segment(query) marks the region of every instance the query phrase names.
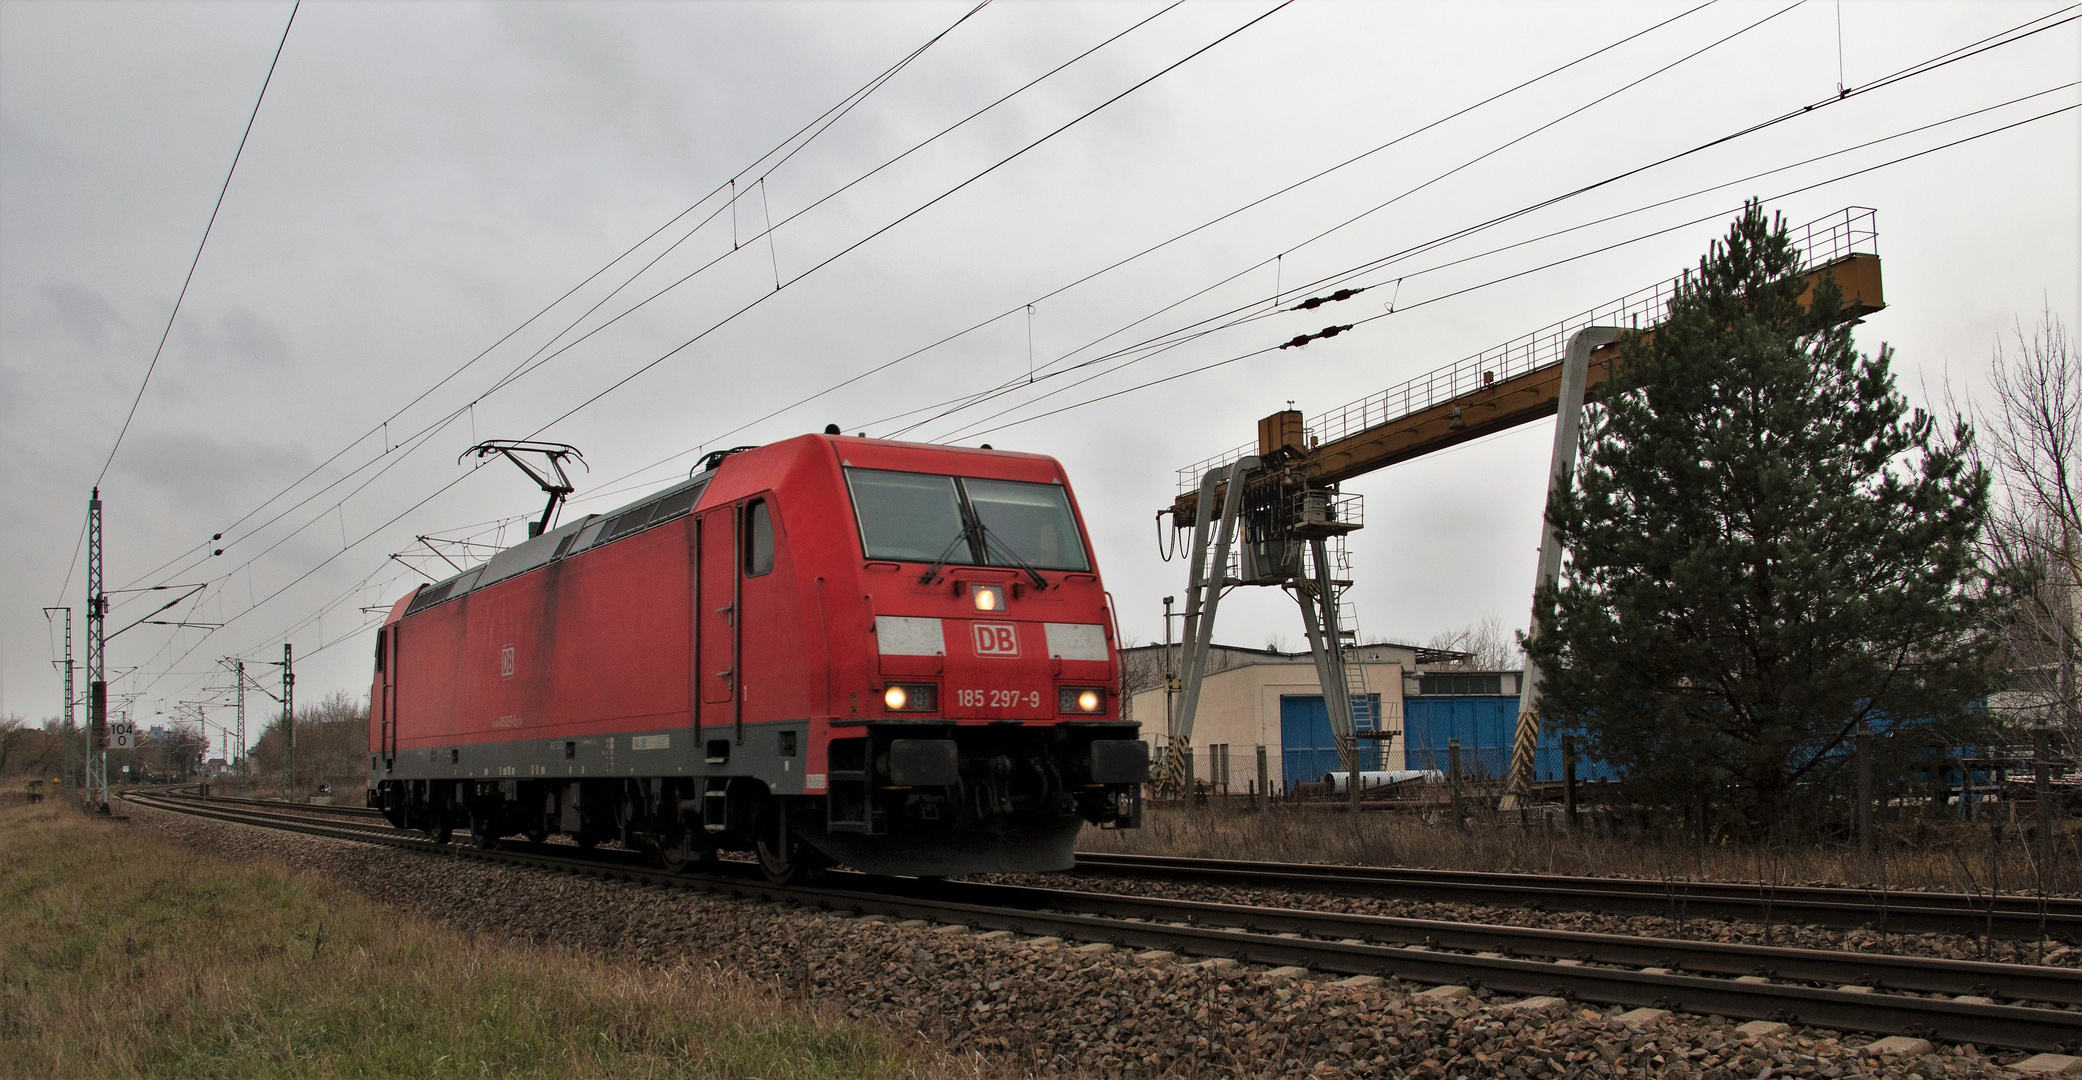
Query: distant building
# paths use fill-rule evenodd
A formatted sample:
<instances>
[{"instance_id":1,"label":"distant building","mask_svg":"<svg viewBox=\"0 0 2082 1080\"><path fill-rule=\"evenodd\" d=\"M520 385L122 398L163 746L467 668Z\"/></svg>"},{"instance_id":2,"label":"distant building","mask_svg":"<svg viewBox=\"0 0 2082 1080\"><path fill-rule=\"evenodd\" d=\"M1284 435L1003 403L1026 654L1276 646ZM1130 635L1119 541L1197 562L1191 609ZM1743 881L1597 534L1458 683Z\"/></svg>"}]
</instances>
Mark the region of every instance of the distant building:
<instances>
[{"instance_id":1,"label":"distant building","mask_svg":"<svg viewBox=\"0 0 2082 1080\"><path fill-rule=\"evenodd\" d=\"M1358 727L1391 733L1390 739L1361 741L1362 770L1447 770L1452 739L1460 741L1462 775L1477 780L1507 779L1520 701L1522 670L1477 670L1466 666L1467 654L1402 644L1376 642L1349 650L1373 708ZM1264 748L1270 791L1282 793L1341 769L1321 688L1310 653L1212 645L1192 740L1193 776L1219 791L1246 793L1259 781L1257 750ZM1129 719L1136 720L1155 753L1169 752L1163 645L1123 649ZM1535 782L1560 781L1563 769L1560 732L1544 728L1534 755ZM1611 768L1582 756L1579 742L1578 780L1617 780ZM1172 672L1182 667L1174 655Z\"/></svg>"},{"instance_id":2,"label":"distant building","mask_svg":"<svg viewBox=\"0 0 2082 1080\"><path fill-rule=\"evenodd\" d=\"M1193 734L1192 761L1194 778L1234 795L1263 788L1282 793L1300 783L1317 781L1341 767L1316 669L1309 653L1211 645ZM1406 675L1463 659L1466 654L1397 643L1375 643L1348 648L1348 666L1354 667L1370 708L1358 709L1360 730L1390 732L1391 738L1361 741L1361 768L1367 770L1404 769L1403 721ZM1135 720L1157 754L1171 750L1165 686L1165 645L1123 649L1129 719ZM1259 774L1258 753L1263 748L1266 776ZM1180 669L1174 645L1173 672Z\"/></svg>"}]
</instances>

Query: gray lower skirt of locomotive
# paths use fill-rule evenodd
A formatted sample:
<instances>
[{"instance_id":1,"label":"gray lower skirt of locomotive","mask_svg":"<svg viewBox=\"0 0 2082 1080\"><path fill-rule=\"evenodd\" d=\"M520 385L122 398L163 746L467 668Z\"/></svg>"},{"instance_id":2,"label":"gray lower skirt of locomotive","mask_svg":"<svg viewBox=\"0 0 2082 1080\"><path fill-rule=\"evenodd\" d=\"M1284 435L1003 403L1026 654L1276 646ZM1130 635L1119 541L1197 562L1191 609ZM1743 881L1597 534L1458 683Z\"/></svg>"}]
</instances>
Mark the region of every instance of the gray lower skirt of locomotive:
<instances>
[{"instance_id":1,"label":"gray lower skirt of locomotive","mask_svg":"<svg viewBox=\"0 0 2082 1080\"><path fill-rule=\"evenodd\" d=\"M809 738L809 721L746 724L741 743L730 728L673 728L610 735L545 739L536 738L458 746L400 749L387 765L381 754L370 754L369 788L385 781L424 780L573 780L654 777L748 777L764 783L774 795L823 795L823 789L808 789L802 750ZM1138 726L1133 721L1084 721L1061 726L1099 731L1134 732ZM900 727L953 729L951 722L878 722L875 726L884 731Z\"/></svg>"},{"instance_id":2,"label":"gray lower skirt of locomotive","mask_svg":"<svg viewBox=\"0 0 2082 1080\"><path fill-rule=\"evenodd\" d=\"M370 788L384 781L419 780L574 780L652 777L750 777L765 783L774 795L822 794L806 788L802 748L808 744L808 721L746 725L741 745L731 729L679 727L642 732L567 738L534 738L459 746L399 749L387 767L381 754L370 754Z\"/></svg>"}]
</instances>

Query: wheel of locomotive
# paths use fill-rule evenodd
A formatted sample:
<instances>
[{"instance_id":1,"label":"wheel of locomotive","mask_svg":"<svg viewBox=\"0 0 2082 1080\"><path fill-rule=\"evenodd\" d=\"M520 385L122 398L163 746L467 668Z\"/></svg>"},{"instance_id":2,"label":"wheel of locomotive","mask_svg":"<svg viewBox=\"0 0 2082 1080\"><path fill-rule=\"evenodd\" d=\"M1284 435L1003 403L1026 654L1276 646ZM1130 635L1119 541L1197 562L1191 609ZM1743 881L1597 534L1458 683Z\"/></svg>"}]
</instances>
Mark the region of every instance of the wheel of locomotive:
<instances>
[{"instance_id":1,"label":"wheel of locomotive","mask_svg":"<svg viewBox=\"0 0 2082 1080\"><path fill-rule=\"evenodd\" d=\"M809 883L820 878L830 862L820 851L805 843L791 830L786 833L786 844L782 843L781 816L771 808L762 813L756 831L755 854L762 872L773 883L783 885Z\"/></svg>"},{"instance_id":2,"label":"wheel of locomotive","mask_svg":"<svg viewBox=\"0 0 2082 1080\"><path fill-rule=\"evenodd\" d=\"M660 844L656 849L656 855L661 866L670 873L705 872L713 869L717 859L715 848L702 845L700 836L691 831L684 831L672 842Z\"/></svg>"},{"instance_id":3,"label":"wheel of locomotive","mask_svg":"<svg viewBox=\"0 0 2082 1080\"><path fill-rule=\"evenodd\" d=\"M434 803L427 808L427 824L423 824L418 832L434 843L447 843L456 837L456 809L447 803Z\"/></svg>"},{"instance_id":4,"label":"wheel of locomotive","mask_svg":"<svg viewBox=\"0 0 2082 1080\"><path fill-rule=\"evenodd\" d=\"M531 828L523 834L524 838L533 844L541 844L545 842L549 834L546 828L538 826Z\"/></svg>"},{"instance_id":5,"label":"wheel of locomotive","mask_svg":"<svg viewBox=\"0 0 2082 1080\"><path fill-rule=\"evenodd\" d=\"M492 824L488 815L480 812L472 812L469 820L472 845L480 849L493 849L500 844L496 826Z\"/></svg>"}]
</instances>

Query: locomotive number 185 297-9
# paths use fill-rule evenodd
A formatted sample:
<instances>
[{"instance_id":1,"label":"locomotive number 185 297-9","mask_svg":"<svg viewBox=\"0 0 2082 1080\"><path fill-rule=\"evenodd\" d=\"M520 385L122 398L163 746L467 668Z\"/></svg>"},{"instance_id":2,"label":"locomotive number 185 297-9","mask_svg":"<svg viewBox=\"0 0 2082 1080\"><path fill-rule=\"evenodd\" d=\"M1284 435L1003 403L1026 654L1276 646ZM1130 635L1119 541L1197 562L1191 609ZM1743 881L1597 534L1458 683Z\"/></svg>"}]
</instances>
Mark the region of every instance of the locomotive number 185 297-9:
<instances>
[{"instance_id":1,"label":"locomotive number 185 297-9","mask_svg":"<svg viewBox=\"0 0 2082 1080\"><path fill-rule=\"evenodd\" d=\"M985 708L1040 707L1042 695L1037 691L1025 691L1014 689L957 688L954 692L956 706L961 707Z\"/></svg>"}]
</instances>

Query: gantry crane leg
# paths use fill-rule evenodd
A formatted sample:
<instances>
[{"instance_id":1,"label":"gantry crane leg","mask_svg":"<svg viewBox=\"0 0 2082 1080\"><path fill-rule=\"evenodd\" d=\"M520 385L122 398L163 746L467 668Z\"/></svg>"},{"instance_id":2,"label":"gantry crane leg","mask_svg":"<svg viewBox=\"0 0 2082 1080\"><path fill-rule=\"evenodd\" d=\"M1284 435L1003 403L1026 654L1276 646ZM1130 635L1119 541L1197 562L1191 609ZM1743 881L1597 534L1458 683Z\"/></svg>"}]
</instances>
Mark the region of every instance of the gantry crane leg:
<instances>
[{"instance_id":1,"label":"gantry crane leg","mask_svg":"<svg viewBox=\"0 0 2082 1080\"><path fill-rule=\"evenodd\" d=\"M1228 561L1241 513L1244 477L1259 466L1259 458L1246 456L1224 469L1209 470L1201 483L1202 506L1211 506L1216 489L1226 481L1227 489L1218 521L1201 514L1195 525L1183 644L1185 665L1177 721L1177 734L1167 753L1159 788L1171 792L1183 787L1187 775L1194 721L1223 588L1228 584ZM1210 562L1207 546L1210 533L1214 534L1214 551Z\"/></svg>"},{"instance_id":2,"label":"gantry crane leg","mask_svg":"<svg viewBox=\"0 0 2082 1080\"><path fill-rule=\"evenodd\" d=\"M1579 330L1571 337L1563 362L1555 433L1550 465L1550 480L1542 515L1540 552L1534 590L1535 598L1540 588L1558 579L1562 551L1560 542L1547 515L1576 461L1582 407L1586 391L1590 352L1617 340L1625 330L1617 327L1593 326ZM1511 758L1509 788L1501 807L1512 810L1529 802L1539 733L1539 699L1541 672L1529 655L1520 682L1520 701ZM1528 643L1540 632L1537 599L1527 633Z\"/></svg>"}]
</instances>

